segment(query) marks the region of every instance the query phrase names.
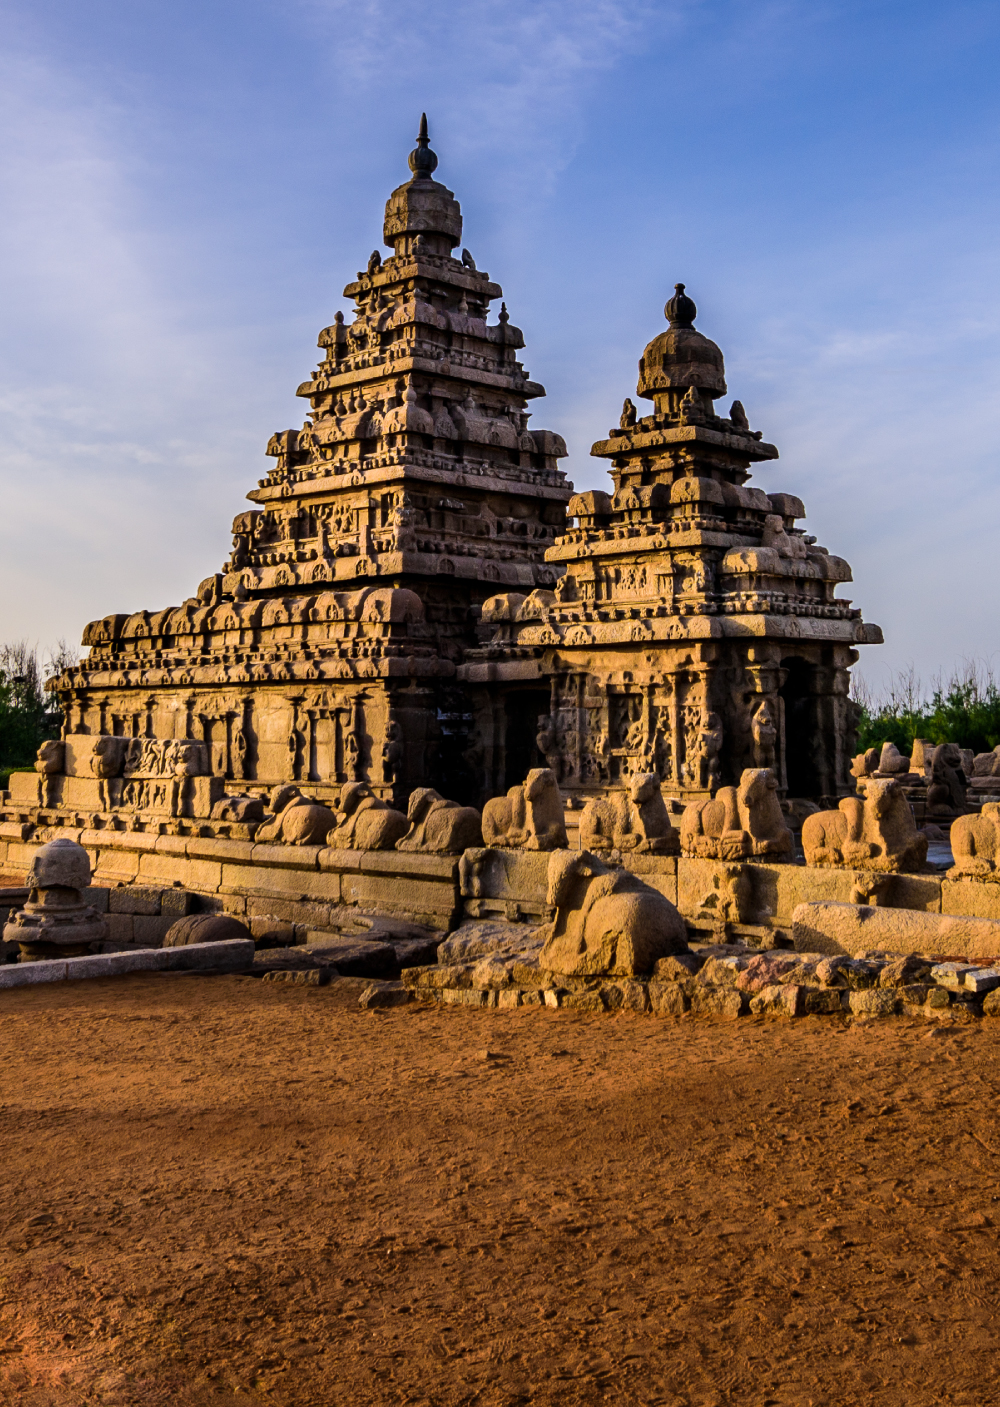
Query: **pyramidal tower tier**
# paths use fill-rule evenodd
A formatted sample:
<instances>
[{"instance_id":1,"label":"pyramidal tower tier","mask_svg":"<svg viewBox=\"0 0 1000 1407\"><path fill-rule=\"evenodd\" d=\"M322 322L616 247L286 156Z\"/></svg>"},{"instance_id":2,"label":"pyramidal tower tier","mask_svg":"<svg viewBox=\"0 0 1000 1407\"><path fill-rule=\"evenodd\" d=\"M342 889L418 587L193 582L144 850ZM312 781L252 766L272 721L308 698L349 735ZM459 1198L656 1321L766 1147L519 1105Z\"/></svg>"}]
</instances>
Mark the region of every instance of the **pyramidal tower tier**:
<instances>
[{"instance_id":1,"label":"pyramidal tower tier","mask_svg":"<svg viewBox=\"0 0 1000 1407\"><path fill-rule=\"evenodd\" d=\"M69 733L198 743L212 776L265 787L284 781L307 782L318 797L331 797L345 781L368 780L379 795L398 801L429 780L459 799L468 793L468 711L454 677L465 648L474 644L479 607L490 594L553 587L560 570L544 558L563 530L571 490L557 464L567 451L560 435L529 427L528 402L545 394L517 360L524 339L502 305L491 323L490 310L503 292L461 246L462 216L454 194L435 179L425 117L409 164L413 175L387 201L383 236L391 256L375 254L344 292L356 309L350 322L341 314L319 335L322 362L298 392L312 407L302 429L275 433L266 449L275 464L248 496L255 506L235 517L232 557L179 607L106 617L85 628L89 657L55 681ZM106 811L107 786L85 807L85 789L70 787L78 812ZM59 788L51 781L46 794L54 806Z\"/></svg>"},{"instance_id":2,"label":"pyramidal tower tier","mask_svg":"<svg viewBox=\"0 0 1000 1407\"><path fill-rule=\"evenodd\" d=\"M850 668L862 643L881 643L882 633L835 591L851 578L850 568L797 525L806 511L796 495L748 485L751 465L775 461L779 452L750 427L743 406L735 400L727 416L716 414L715 401L727 392L722 351L694 327L695 305L680 283L664 310L670 325L646 347L639 364L638 397L653 401L653 413L642 416L627 398L618 424L591 452L609 461L614 490L580 493L568 503L573 524L545 553L561 575L555 589L499 593L483 606L480 649L470 654L460 676L479 697L481 769L495 784L507 765L507 752L531 736L531 763L552 765L564 790L579 796L625 785L639 773L658 772L668 792L686 800L738 782L745 767L774 767L789 796L816 798L853 792L849 763L855 749L855 708L848 696Z\"/></svg>"}]
</instances>

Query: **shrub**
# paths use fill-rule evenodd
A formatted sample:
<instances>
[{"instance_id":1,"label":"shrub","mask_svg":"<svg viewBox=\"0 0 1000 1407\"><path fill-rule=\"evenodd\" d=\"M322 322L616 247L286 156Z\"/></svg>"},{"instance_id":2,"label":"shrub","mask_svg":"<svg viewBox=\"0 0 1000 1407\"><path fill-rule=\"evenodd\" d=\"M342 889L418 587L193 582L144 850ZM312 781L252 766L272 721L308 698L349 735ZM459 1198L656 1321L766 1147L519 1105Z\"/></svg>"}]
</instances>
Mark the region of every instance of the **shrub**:
<instances>
[{"instance_id":1,"label":"shrub","mask_svg":"<svg viewBox=\"0 0 1000 1407\"><path fill-rule=\"evenodd\" d=\"M976 753L990 751L1000 743L1000 687L990 667L974 661L952 675L947 684L937 681L929 698L924 697L921 685L912 668L893 678L884 694L875 696L861 677L854 678L853 695L861 710L858 731L859 748L879 747L886 741L892 742L906 755L911 754L914 737L923 737L935 744L953 742Z\"/></svg>"}]
</instances>

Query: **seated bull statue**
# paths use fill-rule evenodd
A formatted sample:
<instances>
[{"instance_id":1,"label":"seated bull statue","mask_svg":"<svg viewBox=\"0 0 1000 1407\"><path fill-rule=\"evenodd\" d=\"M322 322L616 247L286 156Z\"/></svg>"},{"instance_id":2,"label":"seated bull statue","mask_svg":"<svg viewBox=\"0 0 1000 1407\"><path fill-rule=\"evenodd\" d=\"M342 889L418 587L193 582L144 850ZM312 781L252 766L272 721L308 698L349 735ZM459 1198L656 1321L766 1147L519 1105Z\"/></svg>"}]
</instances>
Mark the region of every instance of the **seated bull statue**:
<instances>
[{"instance_id":1,"label":"seated bull statue","mask_svg":"<svg viewBox=\"0 0 1000 1407\"><path fill-rule=\"evenodd\" d=\"M482 820L483 841L486 846L544 851L566 848L568 843L565 825L563 805L555 775L550 768L530 770L524 783L511 788L505 797L492 798L485 803Z\"/></svg>"},{"instance_id":2,"label":"seated bull statue","mask_svg":"<svg viewBox=\"0 0 1000 1407\"><path fill-rule=\"evenodd\" d=\"M64 769L65 745L61 740L47 740L41 744L37 751L34 767L35 771L43 775L50 776L62 773Z\"/></svg>"},{"instance_id":3,"label":"seated bull statue","mask_svg":"<svg viewBox=\"0 0 1000 1407\"><path fill-rule=\"evenodd\" d=\"M1000 877L1000 803L986 802L979 814L961 816L954 820L950 828L950 841L955 867L948 873L954 877L977 876Z\"/></svg>"},{"instance_id":4,"label":"seated bull statue","mask_svg":"<svg viewBox=\"0 0 1000 1407\"><path fill-rule=\"evenodd\" d=\"M638 853L677 854L679 849L679 835L672 825L662 797L659 776L655 773L637 773L630 778L628 791L594 799L585 806L580 821L580 841L582 848L596 852L605 850L632 851Z\"/></svg>"},{"instance_id":5,"label":"seated bull statue","mask_svg":"<svg viewBox=\"0 0 1000 1407\"><path fill-rule=\"evenodd\" d=\"M826 810L807 817L802 825L802 843L807 865L845 867L879 871L906 872L920 871L926 861L927 838L917 832L911 809L898 783L892 779L871 778L865 782L865 797L844 797L836 810Z\"/></svg>"},{"instance_id":6,"label":"seated bull statue","mask_svg":"<svg viewBox=\"0 0 1000 1407\"><path fill-rule=\"evenodd\" d=\"M902 776L908 774L910 770L910 759L903 755L893 743L887 741L882 746L877 770L878 776Z\"/></svg>"},{"instance_id":7,"label":"seated bull statue","mask_svg":"<svg viewBox=\"0 0 1000 1407\"><path fill-rule=\"evenodd\" d=\"M439 793L430 788L418 788L410 795L407 814L409 828L405 836L396 842L396 850L444 854L458 854L470 847L482 847L481 813L471 807L465 807L441 797Z\"/></svg>"},{"instance_id":8,"label":"seated bull statue","mask_svg":"<svg viewBox=\"0 0 1000 1407\"><path fill-rule=\"evenodd\" d=\"M324 845L327 832L337 819L334 812L303 794L297 786L285 784L277 786L271 791L268 805L272 816L257 830L255 838L258 843L271 844Z\"/></svg>"},{"instance_id":9,"label":"seated bull statue","mask_svg":"<svg viewBox=\"0 0 1000 1407\"><path fill-rule=\"evenodd\" d=\"M376 850L392 850L409 829L409 823L406 816L372 794L366 782L353 782L343 785L335 814L331 812L332 826L327 828L326 845L335 849Z\"/></svg>"},{"instance_id":10,"label":"seated bull statue","mask_svg":"<svg viewBox=\"0 0 1000 1407\"><path fill-rule=\"evenodd\" d=\"M263 800L259 797L242 794L227 794L213 804L210 819L248 824L264 821L265 816Z\"/></svg>"},{"instance_id":11,"label":"seated bull statue","mask_svg":"<svg viewBox=\"0 0 1000 1407\"><path fill-rule=\"evenodd\" d=\"M552 922L538 931L546 940L539 957L539 967L563 975L590 976L634 976L649 973L658 959L687 950L687 933L684 921L670 900L626 871L610 868L589 851L573 852L567 850L554 852L548 861L548 903L556 910Z\"/></svg>"},{"instance_id":12,"label":"seated bull statue","mask_svg":"<svg viewBox=\"0 0 1000 1407\"><path fill-rule=\"evenodd\" d=\"M738 786L720 787L714 799L693 802L686 807L681 819L680 830L681 851L686 855L717 859L734 860L756 856L778 861L791 860L793 852L793 837L785 822L777 794L777 782L770 768L744 769Z\"/></svg>"}]
</instances>

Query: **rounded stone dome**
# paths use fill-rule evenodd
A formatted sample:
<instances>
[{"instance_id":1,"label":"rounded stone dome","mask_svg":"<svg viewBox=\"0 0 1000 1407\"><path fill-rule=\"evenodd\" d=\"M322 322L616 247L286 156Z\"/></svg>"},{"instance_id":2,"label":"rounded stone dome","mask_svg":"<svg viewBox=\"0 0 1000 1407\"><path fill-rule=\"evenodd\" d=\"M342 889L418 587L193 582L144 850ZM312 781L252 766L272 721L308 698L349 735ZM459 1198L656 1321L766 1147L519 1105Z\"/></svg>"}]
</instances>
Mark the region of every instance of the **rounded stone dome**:
<instances>
[{"instance_id":1,"label":"rounded stone dome","mask_svg":"<svg viewBox=\"0 0 1000 1407\"><path fill-rule=\"evenodd\" d=\"M693 321L697 311L695 303L684 293L684 284L676 284L675 296L666 303L664 311L670 326L648 344L639 362L638 395L651 399L657 392L673 389L685 389L692 386L704 391L713 399L727 393L723 354L717 345L694 328Z\"/></svg>"}]
</instances>

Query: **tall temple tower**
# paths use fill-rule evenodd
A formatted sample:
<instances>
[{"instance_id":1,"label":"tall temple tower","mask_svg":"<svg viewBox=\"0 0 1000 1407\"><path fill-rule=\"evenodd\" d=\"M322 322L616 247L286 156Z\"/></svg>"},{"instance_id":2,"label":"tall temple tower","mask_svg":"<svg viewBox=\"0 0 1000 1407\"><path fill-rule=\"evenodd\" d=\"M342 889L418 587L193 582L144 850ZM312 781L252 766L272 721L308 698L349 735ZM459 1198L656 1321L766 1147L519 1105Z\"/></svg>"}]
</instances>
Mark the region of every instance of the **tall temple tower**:
<instances>
[{"instance_id":1,"label":"tall temple tower","mask_svg":"<svg viewBox=\"0 0 1000 1407\"><path fill-rule=\"evenodd\" d=\"M481 770L489 793L510 779L508 740L533 722L534 763L553 766L563 791L578 797L625 785L634 773L655 771L679 800L704 796L738 780L744 767L774 766L786 793L802 798L835 797L853 792L854 706L848 698L849 672L860 644L881 643L882 633L835 593L839 583L852 580L849 566L794 525L806 515L799 497L748 486L750 465L777 459L777 450L751 429L739 400L723 418L713 408L726 389L722 351L694 327L695 306L680 283L664 309L670 326L647 346L639 363L638 395L654 403L654 413L641 417L627 398L619 424L591 453L610 462L614 492L585 492L570 500L568 512L577 522L546 551L546 560L565 572L554 589L498 594L483 606L480 650L470 653L459 674L476 699Z\"/></svg>"},{"instance_id":2,"label":"tall temple tower","mask_svg":"<svg viewBox=\"0 0 1000 1407\"><path fill-rule=\"evenodd\" d=\"M463 230L459 203L432 175L437 165L423 117L408 181L393 192L385 206L384 242L393 252L384 262L377 251L344 293L356 304L352 322L338 316L318 337L324 360L298 391L312 406L302 430L277 433L267 447L275 466L248 496L255 507L236 516L231 559L179 607L105 617L85 629L90 657L55 681L70 733L204 742L214 776L265 785L297 780L325 799L347 780L368 780L379 795L401 802L414 787L431 782L459 799L475 790L468 773L467 705L454 677L465 647L475 644L478 609L490 594L553 586L559 571L543 559L563 528L571 489L557 463L567 450L560 435L528 428L528 402L545 394L516 358L524 342L502 303L497 321L488 323L489 307L503 292L465 251L453 258Z\"/></svg>"}]
</instances>

